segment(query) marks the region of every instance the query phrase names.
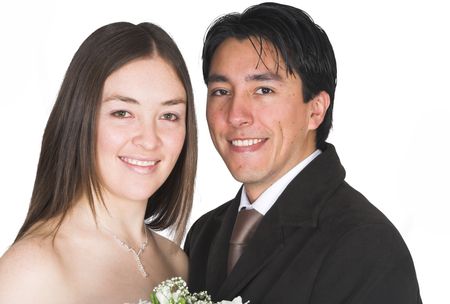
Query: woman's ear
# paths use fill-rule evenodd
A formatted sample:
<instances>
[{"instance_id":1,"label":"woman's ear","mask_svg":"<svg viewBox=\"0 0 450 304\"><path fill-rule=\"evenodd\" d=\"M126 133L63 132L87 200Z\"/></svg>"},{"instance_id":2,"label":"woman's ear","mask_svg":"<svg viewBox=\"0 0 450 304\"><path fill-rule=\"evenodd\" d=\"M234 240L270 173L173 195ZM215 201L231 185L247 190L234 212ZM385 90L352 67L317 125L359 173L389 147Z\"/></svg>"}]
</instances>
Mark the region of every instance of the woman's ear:
<instances>
[{"instance_id":1,"label":"woman's ear","mask_svg":"<svg viewBox=\"0 0 450 304\"><path fill-rule=\"evenodd\" d=\"M309 103L310 113L310 118L308 126L309 130L316 130L320 125L323 121L328 108L330 105L330 97L328 93L324 91L320 91Z\"/></svg>"}]
</instances>

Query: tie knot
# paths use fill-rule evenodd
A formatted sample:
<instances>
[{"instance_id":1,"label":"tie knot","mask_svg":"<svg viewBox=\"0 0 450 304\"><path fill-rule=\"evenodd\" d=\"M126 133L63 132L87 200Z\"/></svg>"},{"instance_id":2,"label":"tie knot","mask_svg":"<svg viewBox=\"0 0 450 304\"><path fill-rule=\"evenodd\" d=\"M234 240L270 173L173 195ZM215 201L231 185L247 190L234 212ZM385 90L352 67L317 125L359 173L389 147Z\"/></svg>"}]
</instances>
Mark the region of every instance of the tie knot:
<instances>
[{"instance_id":1,"label":"tie knot","mask_svg":"<svg viewBox=\"0 0 450 304\"><path fill-rule=\"evenodd\" d=\"M235 244L243 244L247 242L253 235L260 221L264 217L254 209L244 209L238 213L234 227L230 241L230 243Z\"/></svg>"}]
</instances>

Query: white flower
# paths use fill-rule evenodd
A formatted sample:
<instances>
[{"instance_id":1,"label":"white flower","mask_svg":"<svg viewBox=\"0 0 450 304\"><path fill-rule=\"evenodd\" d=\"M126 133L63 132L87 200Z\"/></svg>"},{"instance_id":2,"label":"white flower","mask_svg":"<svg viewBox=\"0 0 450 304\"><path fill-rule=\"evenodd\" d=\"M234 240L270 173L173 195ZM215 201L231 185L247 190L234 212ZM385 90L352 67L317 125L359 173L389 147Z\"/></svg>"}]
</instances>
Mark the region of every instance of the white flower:
<instances>
[{"instance_id":1,"label":"white flower","mask_svg":"<svg viewBox=\"0 0 450 304\"><path fill-rule=\"evenodd\" d=\"M248 304L249 301L243 303L241 297L237 297L231 301L227 301L225 300L220 302L214 303L211 301L211 297L204 291L197 293L191 294L188 290L186 282L180 277L176 277L165 281L161 283L155 288L150 296L150 301L146 301L140 300L138 304L169 304L173 303L178 304L178 303L195 304Z\"/></svg>"},{"instance_id":2,"label":"white flower","mask_svg":"<svg viewBox=\"0 0 450 304\"><path fill-rule=\"evenodd\" d=\"M244 303L242 302L242 298L239 296L235 298L231 301L225 300L215 303L218 304L246 304L250 302L248 301Z\"/></svg>"},{"instance_id":3,"label":"white flower","mask_svg":"<svg viewBox=\"0 0 450 304\"><path fill-rule=\"evenodd\" d=\"M156 296L160 304L170 304L171 293L170 288L171 287L165 286L161 286L163 287L157 290L159 291L156 291Z\"/></svg>"}]
</instances>

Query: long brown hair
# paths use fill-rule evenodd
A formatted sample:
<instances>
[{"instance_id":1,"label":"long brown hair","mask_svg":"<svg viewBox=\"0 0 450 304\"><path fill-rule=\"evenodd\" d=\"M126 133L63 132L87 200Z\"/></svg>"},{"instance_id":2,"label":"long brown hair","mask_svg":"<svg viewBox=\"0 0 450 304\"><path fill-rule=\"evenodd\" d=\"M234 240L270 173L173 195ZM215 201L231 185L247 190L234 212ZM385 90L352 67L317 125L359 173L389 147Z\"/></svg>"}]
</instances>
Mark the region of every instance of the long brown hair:
<instances>
[{"instance_id":1,"label":"long brown hair","mask_svg":"<svg viewBox=\"0 0 450 304\"><path fill-rule=\"evenodd\" d=\"M101 27L89 36L82 44L74 56L67 71L45 129L34 187L27 217L16 238L15 243L41 225L53 219L59 219L52 232L55 236L65 216L79 195L86 192L93 215L95 216L94 195L101 198L100 181L96 168L96 122L99 103L106 78L115 71L127 63L137 58L159 56L173 67L185 89L187 98L186 135L182 151L172 172L162 186L149 198L145 215L149 227L156 230L172 228L175 233L175 241L181 242L191 210L197 159L197 132L192 87L185 62L177 46L170 36L162 28L150 23L143 23L136 25L124 22L118 22Z\"/></svg>"}]
</instances>

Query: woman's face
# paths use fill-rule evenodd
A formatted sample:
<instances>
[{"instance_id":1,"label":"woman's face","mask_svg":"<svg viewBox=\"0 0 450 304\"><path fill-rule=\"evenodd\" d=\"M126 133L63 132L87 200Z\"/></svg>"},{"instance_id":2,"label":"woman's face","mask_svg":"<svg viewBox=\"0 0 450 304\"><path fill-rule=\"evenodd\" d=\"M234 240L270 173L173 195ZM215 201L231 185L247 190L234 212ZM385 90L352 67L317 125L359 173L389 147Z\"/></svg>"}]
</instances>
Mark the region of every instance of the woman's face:
<instances>
[{"instance_id":1,"label":"woman's face","mask_svg":"<svg viewBox=\"0 0 450 304\"><path fill-rule=\"evenodd\" d=\"M185 136L186 106L187 99L184 87L172 67L159 57L138 59L128 63L113 73L106 79L103 90L97 125L97 158L98 168L104 195L116 198L137 201L146 201L164 182L174 167L183 146Z\"/></svg>"}]
</instances>

